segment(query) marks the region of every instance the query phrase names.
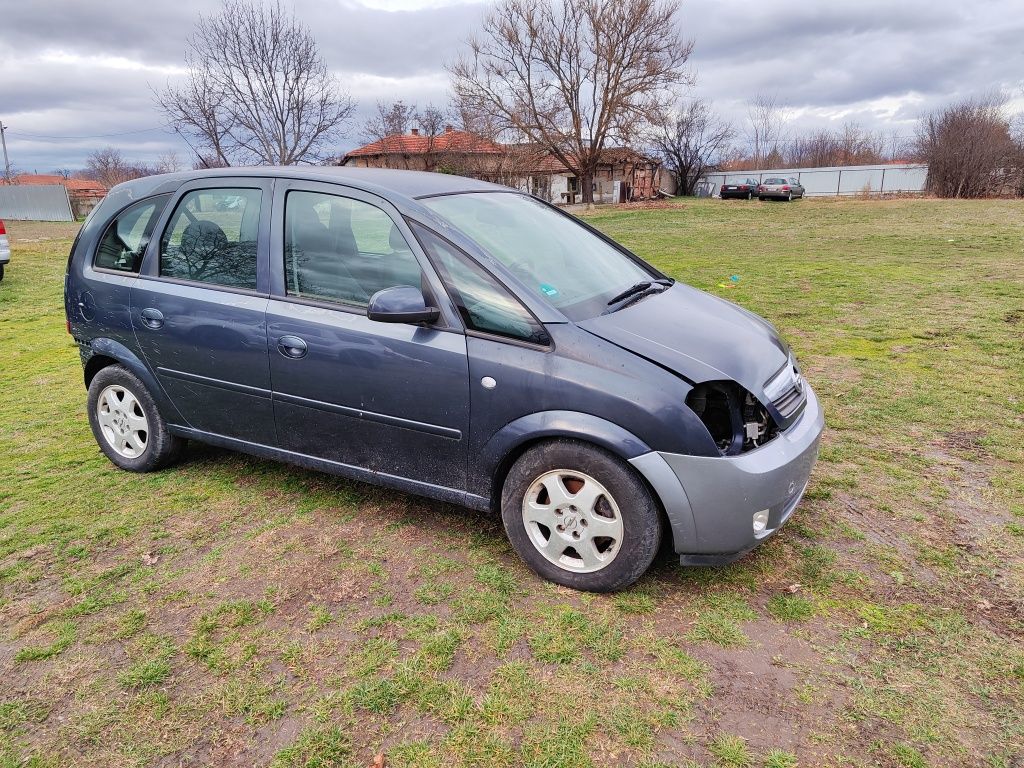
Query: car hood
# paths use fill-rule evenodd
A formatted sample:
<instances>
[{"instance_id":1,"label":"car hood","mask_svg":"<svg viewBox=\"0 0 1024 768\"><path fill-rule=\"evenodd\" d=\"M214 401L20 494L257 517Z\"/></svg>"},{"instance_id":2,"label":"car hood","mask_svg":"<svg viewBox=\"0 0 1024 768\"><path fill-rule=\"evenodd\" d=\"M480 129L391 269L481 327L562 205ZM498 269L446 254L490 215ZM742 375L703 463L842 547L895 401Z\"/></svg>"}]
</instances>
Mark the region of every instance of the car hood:
<instances>
[{"instance_id":1,"label":"car hood","mask_svg":"<svg viewBox=\"0 0 1024 768\"><path fill-rule=\"evenodd\" d=\"M763 397L765 384L787 364L791 353L772 325L758 316L732 303L680 283L675 283L671 288L618 311L580 322L579 326L591 333L673 371L692 382L732 379L759 398Z\"/></svg>"}]
</instances>

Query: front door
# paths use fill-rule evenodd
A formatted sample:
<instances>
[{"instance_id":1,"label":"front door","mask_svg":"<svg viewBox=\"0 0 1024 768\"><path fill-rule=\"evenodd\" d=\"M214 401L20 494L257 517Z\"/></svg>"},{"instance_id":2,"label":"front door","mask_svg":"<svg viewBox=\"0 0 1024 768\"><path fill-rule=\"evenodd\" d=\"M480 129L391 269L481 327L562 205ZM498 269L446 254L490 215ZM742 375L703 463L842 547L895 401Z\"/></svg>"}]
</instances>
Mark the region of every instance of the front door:
<instances>
[{"instance_id":1,"label":"front door","mask_svg":"<svg viewBox=\"0 0 1024 768\"><path fill-rule=\"evenodd\" d=\"M421 255L401 217L384 201L354 190L340 195L337 188L288 182L275 195L275 229L272 240L272 293L267 312L274 405L281 446L287 450L432 486L460 490L465 489L469 411L466 342L461 329L441 323L432 327L371 321L365 316L369 299L377 290L407 284L423 290L430 303L436 303Z\"/></svg>"},{"instance_id":2,"label":"front door","mask_svg":"<svg viewBox=\"0 0 1024 768\"><path fill-rule=\"evenodd\" d=\"M267 285L266 245L268 236L272 185L259 179L217 179L184 187L160 235L151 245L141 274L131 290L131 313L133 330L149 366L191 429L271 446L276 443L266 329Z\"/></svg>"}]
</instances>

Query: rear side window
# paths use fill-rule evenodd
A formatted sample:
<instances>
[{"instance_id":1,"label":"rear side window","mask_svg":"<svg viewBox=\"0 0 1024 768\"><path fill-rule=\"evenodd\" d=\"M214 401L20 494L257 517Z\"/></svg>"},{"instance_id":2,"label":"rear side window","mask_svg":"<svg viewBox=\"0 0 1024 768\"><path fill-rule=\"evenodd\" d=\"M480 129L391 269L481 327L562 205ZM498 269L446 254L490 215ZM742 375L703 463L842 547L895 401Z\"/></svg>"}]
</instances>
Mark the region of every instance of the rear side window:
<instances>
[{"instance_id":1,"label":"rear side window","mask_svg":"<svg viewBox=\"0 0 1024 768\"><path fill-rule=\"evenodd\" d=\"M94 267L138 274L144 253L152 235L152 231L160 214L167 202L169 196L162 195L138 202L123 210L108 226L102 237L94 259Z\"/></svg>"},{"instance_id":2,"label":"rear side window","mask_svg":"<svg viewBox=\"0 0 1024 768\"><path fill-rule=\"evenodd\" d=\"M435 233L421 226L413 224L415 233L437 269L467 328L472 330L545 346L550 344L550 338L543 327L517 299L489 273L457 247Z\"/></svg>"},{"instance_id":3,"label":"rear side window","mask_svg":"<svg viewBox=\"0 0 1024 768\"><path fill-rule=\"evenodd\" d=\"M187 193L178 205L161 239L159 275L166 277L252 290L256 290L258 232L262 194L259 189L223 188L197 190Z\"/></svg>"}]
</instances>

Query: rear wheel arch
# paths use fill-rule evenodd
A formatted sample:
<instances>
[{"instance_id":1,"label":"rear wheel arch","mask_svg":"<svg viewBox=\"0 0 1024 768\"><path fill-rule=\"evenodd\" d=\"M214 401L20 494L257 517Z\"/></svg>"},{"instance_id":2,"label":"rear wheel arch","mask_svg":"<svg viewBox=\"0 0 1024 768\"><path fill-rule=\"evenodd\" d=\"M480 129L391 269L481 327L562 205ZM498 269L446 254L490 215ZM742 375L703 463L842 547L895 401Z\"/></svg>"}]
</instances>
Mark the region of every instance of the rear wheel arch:
<instances>
[{"instance_id":1,"label":"rear wheel arch","mask_svg":"<svg viewBox=\"0 0 1024 768\"><path fill-rule=\"evenodd\" d=\"M102 354L93 354L85 365L84 372L84 382L86 389L90 386L92 381L101 370L111 365L115 365L120 364L118 360L112 357Z\"/></svg>"},{"instance_id":2,"label":"rear wheel arch","mask_svg":"<svg viewBox=\"0 0 1024 768\"><path fill-rule=\"evenodd\" d=\"M84 382L87 389L97 374L111 365L119 365L128 370L144 384L162 416L171 424L188 425L168 397L154 374L138 355L122 343L108 337L94 338L82 346L85 361Z\"/></svg>"}]
</instances>

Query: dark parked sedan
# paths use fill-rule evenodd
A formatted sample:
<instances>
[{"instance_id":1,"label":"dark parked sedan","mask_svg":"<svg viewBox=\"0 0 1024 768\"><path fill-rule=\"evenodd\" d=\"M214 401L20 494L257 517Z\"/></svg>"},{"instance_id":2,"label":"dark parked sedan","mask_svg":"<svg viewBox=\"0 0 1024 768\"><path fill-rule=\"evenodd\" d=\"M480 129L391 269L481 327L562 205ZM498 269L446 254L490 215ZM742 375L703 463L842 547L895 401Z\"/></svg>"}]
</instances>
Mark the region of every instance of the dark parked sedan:
<instances>
[{"instance_id":1,"label":"dark parked sedan","mask_svg":"<svg viewBox=\"0 0 1024 768\"><path fill-rule=\"evenodd\" d=\"M744 182L736 183L722 184L720 191L720 195L721 199L744 199L748 200L757 195L758 182L748 177Z\"/></svg>"},{"instance_id":2,"label":"dark parked sedan","mask_svg":"<svg viewBox=\"0 0 1024 768\"><path fill-rule=\"evenodd\" d=\"M587 591L621 589L645 572L666 536L685 564L730 562L774 534L792 513L807 486L823 426L822 412L788 348L770 324L737 306L675 281L579 220L526 194L458 176L371 169L287 167L202 171L141 178L115 187L85 223L70 256L64 291L68 326L81 351L91 427L102 452L122 470L152 471L172 463L191 439L500 514L514 548L537 574Z\"/></svg>"},{"instance_id":3,"label":"dark parked sedan","mask_svg":"<svg viewBox=\"0 0 1024 768\"><path fill-rule=\"evenodd\" d=\"M757 189L757 194L760 200L774 199L791 201L795 198L803 198L805 189L796 178L770 177L764 179Z\"/></svg>"}]
</instances>

